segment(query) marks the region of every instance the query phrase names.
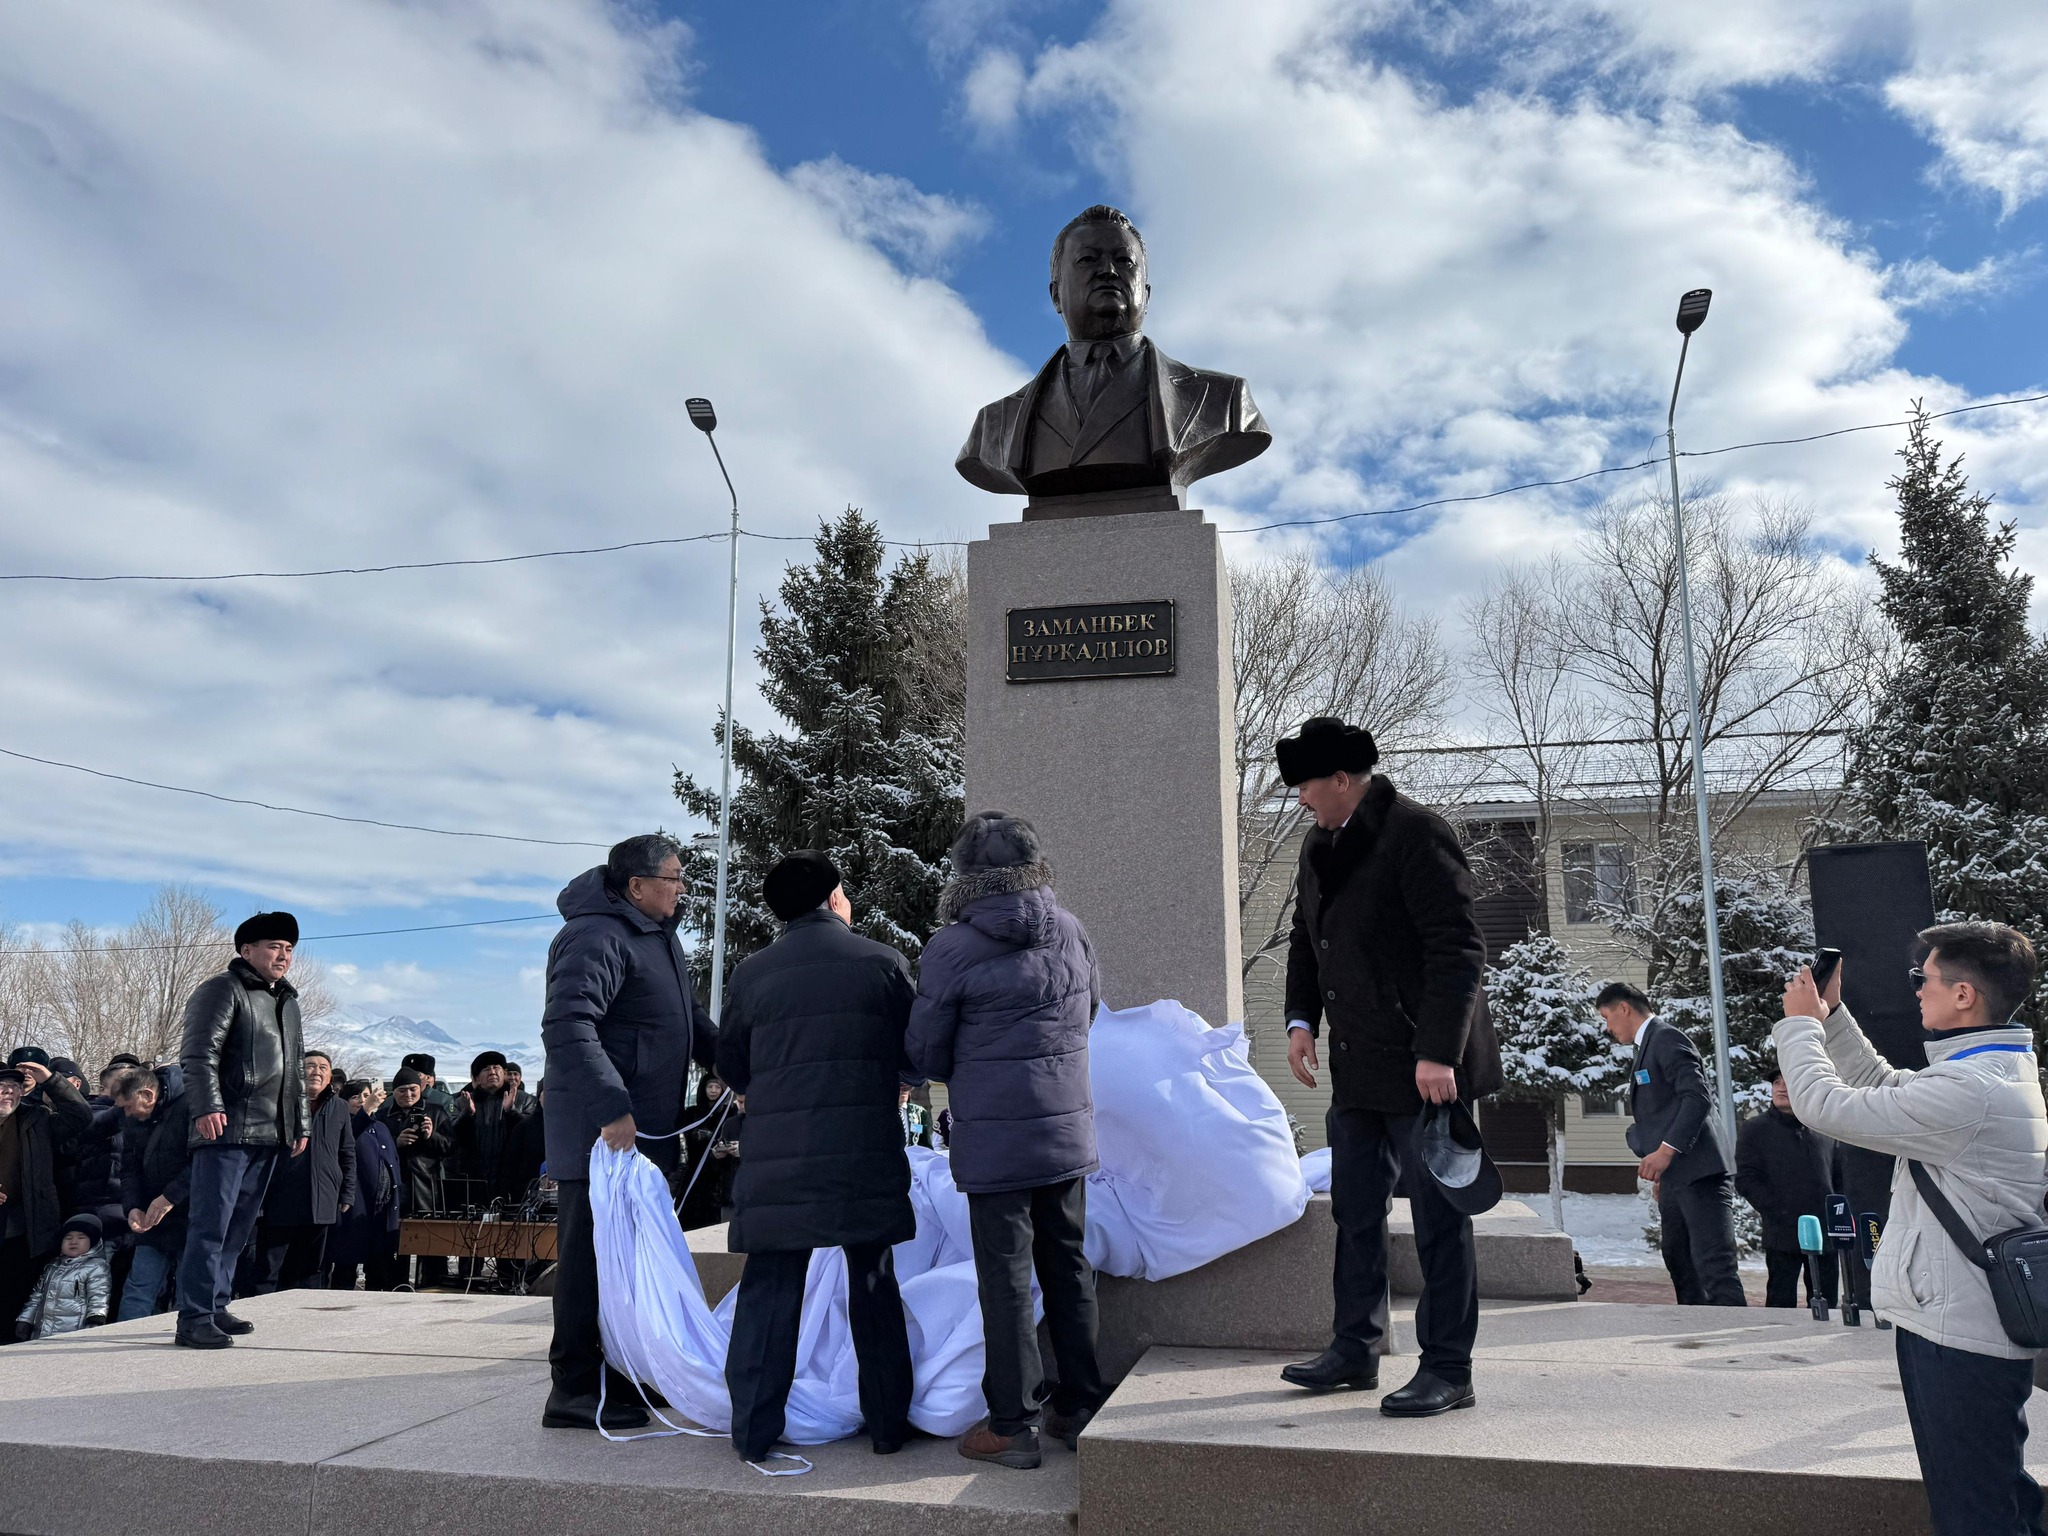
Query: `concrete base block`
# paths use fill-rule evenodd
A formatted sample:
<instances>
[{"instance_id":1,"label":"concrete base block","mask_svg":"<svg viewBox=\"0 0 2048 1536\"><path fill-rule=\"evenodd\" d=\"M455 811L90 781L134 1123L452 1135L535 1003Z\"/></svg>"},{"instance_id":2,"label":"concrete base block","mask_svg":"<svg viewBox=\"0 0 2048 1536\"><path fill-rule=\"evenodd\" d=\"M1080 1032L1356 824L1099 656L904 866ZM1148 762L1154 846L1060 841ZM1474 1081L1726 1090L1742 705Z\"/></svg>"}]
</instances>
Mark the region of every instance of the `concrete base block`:
<instances>
[{"instance_id":1,"label":"concrete base block","mask_svg":"<svg viewBox=\"0 0 2048 1536\"><path fill-rule=\"evenodd\" d=\"M1076 1528L1075 1457L1060 1449L1033 1475L966 1462L950 1441L917 1439L894 1457L876 1457L862 1438L805 1451L817 1469L805 1477L768 1479L739 1461L725 1436L610 1442L588 1432L542 1429L551 1309L529 1298L295 1291L236 1304L258 1330L226 1351L176 1349L168 1316L0 1350L0 1528L16 1536L73 1536L86 1530L167 1536L253 1529L282 1536L502 1536L509 1531L548 1531L570 1536L653 1536L700 1529L733 1536L919 1532L958 1536L1066 1536Z\"/></svg>"},{"instance_id":2,"label":"concrete base block","mask_svg":"<svg viewBox=\"0 0 2048 1536\"><path fill-rule=\"evenodd\" d=\"M1487 1303L1474 1364L1478 1406L1426 1421L1390 1419L1376 1411L1381 1392L1313 1395L1285 1387L1276 1374L1288 1355L1157 1347L1126 1379L1081 1440L1082 1531L1134 1536L1280 1530L1295 1536L1397 1531L1404 1536L1642 1536L1720 1536L1739 1531L1827 1531L1848 1520L1859 1533L1922 1536L1930 1527L1888 1335L1814 1322L1802 1311ZM2037 1477L2048 1476L2048 1450L2035 1444L2028 1457ZM1409 1371L1383 1375L1383 1390L1403 1386Z\"/></svg>"},{"instance_id":3,"label":"concrete base block","mask_svg":"<svg viewBox=\"0 0 2048 1536\"><path fill-rule=\"evenodd\" d=\"M1099 1280L1101 1362L1112 1379L1121 1378L1154 1344L1317 1352L1330 1343L1333 1310L1331 1286L1336 1231L1328 1196L1318 1195L1296 1224L1194 1271L1158 1283L1103 1275ZM1474 1222L1482 1299L1568 1300L1576 1296L1570 1238L1546 1228L1524 1204L1506 1201ZM1419 1294L1422 1280L1407 1201L1399 1200L1390 1219L1390 1287L1397 1295Z\"/></svg>"},{"instance_id":4,"label":"concrete base block","mask_svg":"<svg viewBox=\"0 0 2048 1536\"><path fill-rule=\"evenodd\" d=\"M1109 1379L1119 1379L1155 1344L1316 1352L1330 1342L1335 1227L1328 1196L1317 1195L1296 1224L1194 1271L1158 1283L1107 1275L1098 1277L1100 1360ZM1547 1228L1526 1205L1508 1200L1474 1221L1482 1299L1571 1300L1576 1294L1570 1237ZM707 1296L714 1304L736 1284L745 1258L725 1251L727 1229L720 1225L687 1234ZM1397 1295L1419 1295L1422 1281L1407 1201L1396 1200L1390 1220L1390 1286Z\"/></svg>"}]
</instances>

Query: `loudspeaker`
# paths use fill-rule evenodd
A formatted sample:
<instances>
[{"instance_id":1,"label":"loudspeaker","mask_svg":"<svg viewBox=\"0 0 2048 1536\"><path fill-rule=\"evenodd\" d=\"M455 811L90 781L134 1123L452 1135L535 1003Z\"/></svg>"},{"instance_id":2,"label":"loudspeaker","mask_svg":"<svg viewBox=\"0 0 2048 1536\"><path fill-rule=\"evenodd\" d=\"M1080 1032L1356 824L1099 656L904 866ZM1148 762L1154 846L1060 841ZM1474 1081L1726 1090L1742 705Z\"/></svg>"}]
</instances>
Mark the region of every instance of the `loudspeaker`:
<instances>
[{"instance_id":1,"label":"loudspeaker","mask_svg":"<svg viewBox=\"0 0 2048 1536\"><path fill-rule=\"evenodd\" d=\"M1843 955L1843 1000L1872 1044L1895 1066L1914 1070L1926 1066L1917 999L1907 972L1918 961L1917 934L1935 921L1925 844L1915 842L1827 845L1810 850L1808 861L1817 945L1839 949Z\"/></svg>"}]
</instances>

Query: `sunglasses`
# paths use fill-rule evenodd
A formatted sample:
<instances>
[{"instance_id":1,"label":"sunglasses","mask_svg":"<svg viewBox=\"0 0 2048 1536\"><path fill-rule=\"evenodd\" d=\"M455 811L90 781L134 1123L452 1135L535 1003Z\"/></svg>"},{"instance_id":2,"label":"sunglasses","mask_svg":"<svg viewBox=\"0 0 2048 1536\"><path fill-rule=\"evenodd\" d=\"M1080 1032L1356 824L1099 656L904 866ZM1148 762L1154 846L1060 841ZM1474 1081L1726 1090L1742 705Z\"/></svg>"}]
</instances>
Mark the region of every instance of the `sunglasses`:
<instances>
[{"instance_id":1,"label":"sunglasses","mask_svg":"<svg viewBox=\"0 0 2048 1536\"><path fill-rule=\"evenodd\" d=\"M1914 991L1919 991L1927 984L1930 978L1924 967L1920 966L1910 967L1908 972ZM1939 984L1955 984L1944 982Z\"/></svg>"}]
</instances>

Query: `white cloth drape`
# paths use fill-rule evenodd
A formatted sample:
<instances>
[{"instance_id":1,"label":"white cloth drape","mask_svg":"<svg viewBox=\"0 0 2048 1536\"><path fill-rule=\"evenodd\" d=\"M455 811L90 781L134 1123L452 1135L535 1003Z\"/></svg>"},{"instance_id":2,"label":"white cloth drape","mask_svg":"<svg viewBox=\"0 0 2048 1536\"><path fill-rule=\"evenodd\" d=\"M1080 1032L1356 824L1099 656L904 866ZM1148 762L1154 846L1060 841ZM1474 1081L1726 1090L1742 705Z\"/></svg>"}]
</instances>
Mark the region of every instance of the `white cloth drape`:
<instances>
[{"instance_id":1,"label":"white cloth drape","mask_svg":"<svg viewBox=\"0 0 2048 1536\"><path fill-rule=\"evenodd\" d=\"M1241 1025L1212 1030L1176 1002L1098 1014L1089 1052L1101 1169L1089 1178L1086 1247L1090 1260L1104 1273L1161 1279L1191 1270L1299 1220L1310 1196L1281 1105L1248 1063ZM713 1430L730 1429L730 1406L723 1375L736 1291L709 1308L661 1173L639 1153L613 1153L599 1140L591 1157L591 1196L599 1264L601 1332L608 1360L621 1372L657 1389L682 1415ZM981 1394L983 1340L967 1212L943 1154L909 1147L917 1236L894 1249L914 1368L913 1424L931 1434L961 1434L985 1412ZM817 1444L850 1435L860 1427L856 1368L847 1318L844 1255L832 1248L815 1252L807 1278L796 1380L788 1404L786 1437L797 1444Z\"/></svg>"}]
</instances>

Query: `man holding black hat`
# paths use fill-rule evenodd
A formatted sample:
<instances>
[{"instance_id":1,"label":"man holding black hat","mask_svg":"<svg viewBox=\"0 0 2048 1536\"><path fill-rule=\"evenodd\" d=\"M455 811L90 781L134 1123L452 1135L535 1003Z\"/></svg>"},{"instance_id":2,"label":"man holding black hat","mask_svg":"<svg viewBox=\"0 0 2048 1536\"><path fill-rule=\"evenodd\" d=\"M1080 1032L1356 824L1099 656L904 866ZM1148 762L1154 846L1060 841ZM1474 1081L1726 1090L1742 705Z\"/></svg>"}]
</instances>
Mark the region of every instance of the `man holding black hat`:
<instances>
[{"instance_id":1,"label":"man holding black hat","mask_svg":"<svg viewBox=\"0 0 2048 1536\"><path fill-rule=\"evenodd\" d=\"M303 1039L297 992L286 979L299 935L297 920L288 912L267 912L246 919L233 935L237 954L225 971L202 983L187 1002L180 1061L191 1118L191 1171L186 1241L178 1277L180 1309L175 1342L194 1348L224 1348L254 1326L227 1311L237 1259L250 1241L279 1155L304 1152L310 1118L302 1061Z\"/></svg>"},{"instance_id":2,"label":"man holding black hat","mask_svg":"<svg viewBox=\"0 0 2048 1536\"><path fill-rule=\"evenodd\" d=\"M1455 1158L1454 1144L1478 1139L1467 1114L1446 1129L1425 1107L1472 1103L1500 1086L1498 1047L1479 1001L1486 949L1474 914L1472 882L1451 826L1372 773L1379 754L1369 731L1321 716L1275 746L1282 777L1315 819L1302 847L1286 981L1290 1069L1305 1086L1316 1087L1318 1025L1329 1024L1333 1100L1326 1121L1332 1156L1331 1201L1338 1232L1334 1269L1335 1319L1332 1344L1315 1360L1283 1368L1283 1379L1312 1390L1375 1389L1388 1326L1386 1218L1404 1170L1425 1289L1415 1318L1422 1365L1411 1383L1381 1400L1383 1414L1422 1417L1472 1405L1471 1358L1478 1322L1476 1259L1469 1211L1481 1207L1425 1169L1424 1146Z\"/></svg>"},{"instance_id":3,"label":"man holding black hat","mask_svg":"<svg viewBox=\"0 0 2048 1536\"><path fill-rule=\"evenodd\" d=\"M611 848L607 862L576 877L559 893L557 906L566 922L550 946L542 1037L547 1054L545 1126L548 1170L559 1183L557 1263L551 1365L552 1387L541 1422L549 1428L597 1428L600 1383L606 1384L605 1427L636 1427L648 1421L631 1383L605 1368L598 1324L597 1266L589 1191L589 1155L599 1136L615 1151L632 1150L642 1132L651 1138L641 1150L665 1172L673 1172L688 1063L712 1067L717 1029L695 998L675 928L686 888L677 840L659 832L627 839Z\"/></svg>"},{"instance_id":4,"label":"man holding black hat","mask_svg":"<svg viewBox=\"0 0 2048 1536\"><path fill-rule=\"evenodd\" d=\"M733 972L718 1039L717 1074L747 1103L727 1246L749 1255L739 1286L726 1368L735 1448L750 1463L763 1460L780 1437L795 1368L805 1281L813 1248L840 1247L848 1270L848 1305L865 1427L877 1454L893 1453L909 1438L912 1367L891 1249L916 1235L909 1171L897 1109L899 1083L910 1073L903 1040L915 991L903 953L850 931L852 910L833 862L821 852L802 851L779 860L763 881L765 903L788 927L770 946L748 957Z\"/></svg>"}]
</instances>

